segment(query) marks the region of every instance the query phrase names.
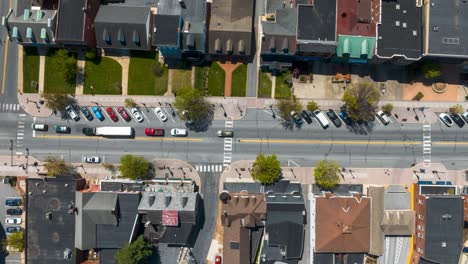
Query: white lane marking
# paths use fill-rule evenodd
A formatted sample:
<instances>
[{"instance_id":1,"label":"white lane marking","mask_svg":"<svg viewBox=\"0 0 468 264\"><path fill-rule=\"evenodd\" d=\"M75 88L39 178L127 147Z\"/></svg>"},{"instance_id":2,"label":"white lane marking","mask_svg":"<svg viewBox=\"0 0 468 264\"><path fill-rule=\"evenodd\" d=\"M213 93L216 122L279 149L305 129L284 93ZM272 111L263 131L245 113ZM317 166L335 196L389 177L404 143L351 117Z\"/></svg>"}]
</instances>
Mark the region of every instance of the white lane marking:
<instances>
[{"instance_id":1,"label":"white lane marking","mask_svg":"<svg viewBox=\"0 0 468 264\"><path fill-rule=\"evenodd\" d=\"M32 135L33 138L36 137L36 132L37 131L33 130ZM36 117L33 118L33 123L37 122L36 121Z\"/></svg>"},{"instance_id":2,"label":"white lane marking","mask_svg":"<svg viewBox=\"0 0 468 264\"><path fill-rule=\"evenodd\" d=\"M24 133L17 133L18 136L24 136Z\"/></svg>"},{"instance_id":3,"label":"white lane marking","mask_svg":"<svg viewBox=\"0 0 468 264\"><path fill-rule=\"evenodd\" d=\"M16 155L22 155L24 153L22 152L16 152Z\"/></svg>"},{"instance_id":4,"label":"white lane marking","mask_svg":"<svg viewBox=\"0 0 468 264\"><path fill-rule=\"evenodd\" d=\"M25 117L27 115L25 114L19 114L20 117Z\"/></svg>"},{"instance_id":5,"label":"white lane marking","mask_svg":"<svg viewBox=\"0 0 468 264\"><path fill-rule=\"evenodd\" d=\"M148 120L149 123L151 123L150 119L145 115L143 111L140 111L140 112L144 117L147 121Z\"/></svg>"},{"instance_id":6,"label":"white lane marking","mask_svg":"<svg viewBox=\"0 0 468 264\"><path fill-rule=\"evenodd\" d=\"M23 140L25 138L23 137L17 137L18 140Z\"/></svg>"},{"instance_id":7,"label":"white lane marking","mask_svg":"<svg viewBox=\"0 0 468 264\"><path fill-rule=\"evenodd\" d=\"M168 114L170 113L164 108L161 109L165 112L166 112L166 116L170 116L169 117L174 124L175 122L175 121L172 116L172 114Z\"/></svg>"},{"instance_id":8,"label":"white lane marking","mask_svg":"<svg viewBox=\"0 0 468 264\"><path fill-rule=\"evenodd\" d=\"M18 125L19 130L20 129L24 129L25 126L23 125Z\"/></svg>"}]
</instances>

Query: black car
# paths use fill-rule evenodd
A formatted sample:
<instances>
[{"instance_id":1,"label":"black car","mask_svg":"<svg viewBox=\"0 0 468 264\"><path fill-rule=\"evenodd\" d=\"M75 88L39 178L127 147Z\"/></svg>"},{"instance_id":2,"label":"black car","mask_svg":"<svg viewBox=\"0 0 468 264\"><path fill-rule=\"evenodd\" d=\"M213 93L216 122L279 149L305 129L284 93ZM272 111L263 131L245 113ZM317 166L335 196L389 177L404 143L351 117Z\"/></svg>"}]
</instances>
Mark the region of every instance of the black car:
<instances>
[{"instance_id":1,"label":"black car","mask_svg":"<svg viewBox=\"0 0 468 264\"><path fill-rule=\"evenodd\" d=\"M22 231L22 227L18 226L9 226L11 227L7 227L6 230L7 233L15 233L20 232Z\"/></svg>"},{"instance_id":2,"label":"black car","mask_svg":"<svg viewBox=\"0 0 468 264\"><path fill-rule=\"evenodd\" d=\"M311 124L312 122L312 118L310 114L307 110L302 110L300 113L300 114L304 120L305 120L307 124Z\"/></svg>"},{"instance_id":3,"label":"black car","mask_svg":"<svg viewBox=\"0 0 468 264\"><path fill-rule=\"evenodd\" d=\"M22 213L22 209L20 208L14 208L10 209L7 209L7 214L10 215L21 215Z\"/></svg>"},{"instance_id":4,"label":"black car","mask_svg":"<svg viewBox=\"0 0 468 264\"><path fill-rule=\"evenodd\" d=\"M331 109L329 109L326 113L327 116L337 128L340 127L341 127L342 123L337 114Z\"/></svg>"},{"instance_id":5,"label":"black car","mask_svg":"<svg viewBox=\"0 0 468 264\"><path fill-rule=\"evenodd\" d=\"M290 114L293 120L296 124L296 125L300 126L303 122L302 118L294 111L293 112L292 110Z\"/></svg>"},{"instance_id":6,"label":"black car","mask_svg":"<svg viewBox=\"0 0 468 264\"><path fill-rule=\"evenodd\" d=\"M462 118L457 114L454 113L450 114L450 116L454 122L455 123L461 128L465 125L465 123Z\"/></svg>"},{"instance_id":7,"label":"black car","mask_svg":"<svg viewBox=\"0 0 468 264\"><path fill-rule=\"evenodd\" d=\"M90 121L93 120L93 116L92 115L88 109L88 108L84 106L80 108L80 109L82 113L86 118L86 119Z\"/></svg>"},{"instance_id":8,"label":"black car","mask_svg":"<svg viewBox=\"0 0 468 264\"><path fill-rule=\"evenodd\" d=\"M339 114L339 115L346 125L351 127L352 126L355 124L355 121L349 117L347 113L343 111L342 110Z\"/></svg>"}]
</instances>

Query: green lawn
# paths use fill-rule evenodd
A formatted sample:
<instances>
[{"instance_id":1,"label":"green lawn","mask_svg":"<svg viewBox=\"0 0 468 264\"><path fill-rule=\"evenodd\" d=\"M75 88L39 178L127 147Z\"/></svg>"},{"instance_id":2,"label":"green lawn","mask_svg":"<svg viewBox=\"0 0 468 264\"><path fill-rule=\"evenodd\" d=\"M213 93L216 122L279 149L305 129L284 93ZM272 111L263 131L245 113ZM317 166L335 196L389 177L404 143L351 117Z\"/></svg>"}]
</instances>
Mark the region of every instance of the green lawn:
<instances>
[{"instance_id":1,"label":"green lawn","mask_svg":"<svg viewBox=\"0 0 468 264\"><path fill-rule=\"evenodd\" d=\"M203 92L204 93L206 82L206 77L205 75L208 69L208 67L202 66L196 66L195 69L195 80L194 84L195 86L194 88L199 90Z\"/></svg>"},{"instance_id":2,"label":"green lawn","mask_svg":"<svg viewBox=\"0 0 468 264\"><path fill-rule=\"evenodd\" d=\"M234 70L232 74L231 89L231 96L245 97L246 95L246 91L247 71L247 65L245 64L241 64Z\"/></svg>"},{"instance_id":3,"label":"green lawn","mask_svg":"<svg viewBox=\"0 0 468 264\"><path fill-rule=\"evenodd\" d=\"M45 61L44 92L47 93L75 94L75 85L70 85L72 84L67 83L63 75L63 70L60 66L57 59L53 55L55 51L52 51L46 56Z\"/></svg>"},{"instance_id":4,"label":"green lawn","mask_svg":"<svg viewBox=\"0 0 468 264\"><path fill-rule=\"evenodd\" d=\"M93 60L86 60L85 69L84 94L113 94L117 95L122 94L121 90L122 78L122 68L120 64L113 59L105 57L97 57ZM116 87L116 81L118 84ZM90 89L92 85L93 89Z\"/></svg>"},{"instance_id":5,"label":"green lawn","mask_svg":"<svg viewBox=\"0 0 468 264\"><path fill-rule=\"evenodd\" d=\"M129 68L128 85L128 95L163 95L167 92L168 78L168 71L167 67L163 64L162 71L162 76L155 76L153 73L153 66L157 61L157 52L152 51L148 52L143 52L140 51L136 52L132 52L130 62Z\"/></svg>"},{"instance_id":6,"label":"green lawn","mask_svg":"<svg viewBox=\"0 0 468 264\"><path fill-rule=\"evenodd\" d=\"M258 97L269 98L271 98L272 82L266 73L262 71L259 71L259 75L258 90Z\"/></svg>"},{"instance_id":7,"label":"green lawn","mask_svg":"<svg viewBox=\"0 0 468 264\"><path fill-rule=\"evenodd\" d=\"M224 70L220 67L218 63L214 62L212 62L210 68L209 67L208 82L208 95L211 96L223 96L224 94L225 74Z\"/></svg>"},{"instance_id":8,"label":"green lawn","mask_svg":"<svg viewBox=\"0 0 468 264\"><path fill-rule=\"evenodd\" d=\"M173 92L179 90L177 89L186 88L192 88L191 78L192 74L192 69L190 68L186 68L188 69L172 69L172 90Z\"/></svg>"},{"instance_id":9,"label":"green lawn","mask_svg":"<svg viewBox=\"0 0 468 264\"><path fill-rule=\"evenodd\" d=\"M284 98L289 98L291 95L291 90L284 81L285 74L284 76L283 74L281 75L276 76L275 93L275 98L281 99Z\"/></svg>"},{"instance_id":10,"label":"green lawn","mask_svg":"<svg viewBox=\"0 0 468 264\"><path fill-rule=\"evenodd\" d=\"M39 63L40 57L38 54L37 48L33 47L24 47L23 50L23 93L38 93L37 87L39 78ZM35 82L35 86L31 87L31 83L33 81Z\"/></svg>"}]
</instances>

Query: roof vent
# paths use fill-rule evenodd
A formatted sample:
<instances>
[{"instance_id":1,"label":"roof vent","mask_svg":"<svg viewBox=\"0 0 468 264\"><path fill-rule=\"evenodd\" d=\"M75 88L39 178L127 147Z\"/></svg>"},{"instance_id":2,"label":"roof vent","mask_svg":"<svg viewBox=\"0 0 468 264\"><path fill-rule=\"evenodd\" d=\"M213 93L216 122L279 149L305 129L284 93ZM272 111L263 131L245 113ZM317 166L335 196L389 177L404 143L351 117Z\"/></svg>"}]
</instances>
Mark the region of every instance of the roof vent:
<instances>
[{"instance_id":1,"label":"roof vent","mask_svg":"<svg viewBox=\"0 0 468 264\"><path fill-rule=\"evenodd\" d=\"M265 15L265 19L268 21L274 21L275 19L275 14L273 13L268 13Z\"/></svg>"},{"instance_id":2,"label":"roof vent","mask_svg":"<svg viewBox=\"0 0 468 264\"><path fill-rule=\"evenodd\" d=\"M64 259L70 259L72 255L72 251L68 248L67 247L64 251Z\"/></svg>"},{"instance_id":3,"label":"roof vent","mask_svg":"<svg viewBox=\"0 0 468 264\"><path fill-rule=\"evenodd\" d=\"M395 9L398 10L400 9L400 4L396 4Z\"/></svg>"},{"instance_id":4,"label":"roof vent","mask_svg":"<svg viewBox=\"0 0 468 264\"><path fill-rule=\"evenodd\" d=\"M444 240L442 243L441 241L441 246L445 248L447 245L447 244Z\"/></svg>"},{"instance_id":5,"label":"roof vent","mask_svg":"<svg viewBox=\"0 0 468 264\"><path fill-rule=\"evenodd\" d=\"M443 216L442 214L442 219L445 220L451 220L452 216L449 214L444 214Z\"/></svg>"},{"instance_id":6,"label":"roof vent","mask_svg":"<svg viewBox=\"0 0 468 264\"><path fill-rule=\"evenodd\" d=\"M413 36L417 36L417 31L415 30L412 31Z\"/></svg>"},{"instance_id":7,"label":"roof vent","mask_svg":"<svg viewBox=\"0 0 468 264\"><path fill-rule=\"evenodd\" d=\"M154 203L155 199L155 195L153 194L152 194L148 196L148 202L149 206L152 206Z\"/></svg>"},{"instance_id":8,"label":"roof vent","mask_svg":"<svg viewBox=\"0 0 468 264\"><path fill-rule=\"evenodd\" d=\"M395 26L398 26L396 27L400 26L400 21L395 21Z\"/></svg>"},{"instance_id":9,"label":"roof vent","mask_svg":"<svg viewBox=\"0 0 468 264\"><path fill-rule=\"evenodd\" d=\"M402 27L405 28L407 27L407 23L403 22L405 23L402 23Z\"/></svg>"},{"instance_id":10,"label":"roof vent","mask_svg":"<svg viewBox=\"0 0 468 264\"><path fill-rule=\"evenodd\" d=\"M439 26L433 26L433 30L434 32L438 32L439 30Z\"/></svg>"},{"instance_id":11,"label":"roof vent","mask_svg":"<svg viewBox=\"0 0 468 264\"><path fill-rule=\"evenodd\" d=\"M51 212L47 212L45 216L46 220L51 220L52 218L52 213Z\"/></svg>"}]
</instances>

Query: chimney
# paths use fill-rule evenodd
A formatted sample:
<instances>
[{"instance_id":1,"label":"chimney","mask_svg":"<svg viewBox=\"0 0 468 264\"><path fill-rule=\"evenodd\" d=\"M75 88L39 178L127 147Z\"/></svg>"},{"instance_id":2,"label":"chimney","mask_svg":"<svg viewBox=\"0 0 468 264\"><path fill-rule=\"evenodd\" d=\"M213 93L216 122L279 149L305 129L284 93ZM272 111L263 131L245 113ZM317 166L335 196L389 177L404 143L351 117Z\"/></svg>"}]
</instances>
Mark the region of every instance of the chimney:
<instances>
[{"instance_id":1,"label":"chimney","mask_svg":"<svg viewBox=\"0 0 468 264\"><path fill-rule=\"evenodd\" d=\"M150 194L148 197L148 202L149 206L152 206L153 205L155 200L155 196L154 194Z\"/></svg>"}]
</instances>

